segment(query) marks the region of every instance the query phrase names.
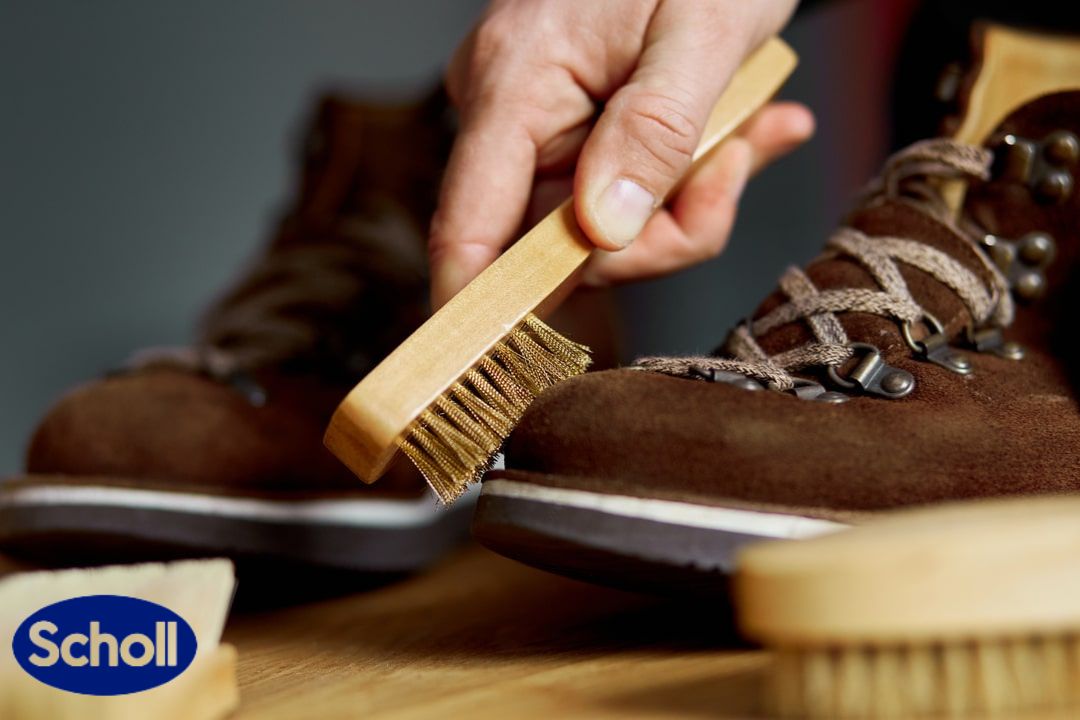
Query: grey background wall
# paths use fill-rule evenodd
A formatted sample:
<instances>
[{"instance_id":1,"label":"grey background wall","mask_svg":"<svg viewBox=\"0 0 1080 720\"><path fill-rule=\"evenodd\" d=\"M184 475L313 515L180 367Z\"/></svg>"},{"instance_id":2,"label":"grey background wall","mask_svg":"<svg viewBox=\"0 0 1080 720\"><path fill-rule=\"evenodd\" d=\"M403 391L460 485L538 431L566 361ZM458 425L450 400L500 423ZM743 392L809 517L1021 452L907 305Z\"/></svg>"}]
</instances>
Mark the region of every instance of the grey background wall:
<instances>
[{"instance_id":1,"label":"grey background wall","mask_svg":"<svg viewBox=\"0 0 1080 720\"><path fill-rule=\"evenodd\" d=\"M320 1L248 0L147 3L134 0L3 2L0 12L0 476L17 471L28 432L52 400L66 388L120 363L134 347L184 343L199 309L255 249L290 187L291 141L310 100L321 88L334 87L406 95L427 86L482 7L481 0ZM804 61L784 95L807 101L818 113L821 130L813 142L751 184L730 250L722 258L673 278L621 290L627 354L706 350L767 291L785 264L810 258L856 183L876 162L882 126L875 116L852 117L844 97L874 90L874 68L845 62L843 27L867 8L856 1L835 3L798 19L786 34ZM838 152L863 147L857 158L838 159Z\"/></svg>"}]
</instances>

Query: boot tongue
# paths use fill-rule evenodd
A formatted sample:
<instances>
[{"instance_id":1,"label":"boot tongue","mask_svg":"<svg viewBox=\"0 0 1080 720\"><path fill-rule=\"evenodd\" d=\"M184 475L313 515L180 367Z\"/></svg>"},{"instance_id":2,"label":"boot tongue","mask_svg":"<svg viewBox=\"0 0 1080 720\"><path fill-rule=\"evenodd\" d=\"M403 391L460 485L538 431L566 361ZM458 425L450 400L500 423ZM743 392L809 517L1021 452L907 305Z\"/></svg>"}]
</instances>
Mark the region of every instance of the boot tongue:
<instances>
[{"instance_id":1,"label":"boot tongue","mask_svg":"<svg viewBox=\"0 0 1080 720\"><path fill-rule=\"evenodd\" d=\"M418 102L391 104L362 102L335 95L324 97L309 125L304 143L299 198L290 212L291 224L306 228L333 228L345 217L369 212L372 205L391 204L401 207L406 214L426 224L434 210L439 182L453 138L453 129L446 94L439 88ZM275 242L278 246L304 241L303 233L292 232L288 220Z\"/></svg>"},{"instance_id":2,"label":"boot tongue","mask_svg":"<svg viewBox=\"0 0 1080 720\"><path fill-rule=\"evenodd\" d=\"M299 195L282 221L274 239L203 317L199 342L241 369L294 365L317 367L322 374L336 373L353 379L376 363L418 326L427 313L424 233L433 209L443 161L452 137L447 118L447 101L440 89L419 103L388 105L363 103L336 96L324 97L314 114L305 141Z\"/></svg>"},{"instance_id":3,"label":"boot tongue","mask_svg":"<svg viewBox=\"0 0 1080 720\"><path fill-rule=\"evenodd\" d=\"M871 238L898 238L918 242L942 252L960 263L990 287L992 278L973 243L943 221L935 218L916 202L905 199L888 199L870 204L854 212L845 225ZM954 290L928 273L898 261L896 265L915 302L940 322L947 337L954 338L975 320ZM836 317L852 342L873 345L890 361L911 355L911 350L902 333L902 323L894 318L863 312L836 312ZM857 289L878 291L882 289L868 269L857 260L832 250L828 250L805 268L805 274L818 291ZM800 319L777 327L755 338L767 355L776 355L816 341L807 321ZM778 289L761 304L752 318L757 321L790 300L788 296ZM930 331L917 325L914 330L917 339Z\"/></svg>"}]
</instances>

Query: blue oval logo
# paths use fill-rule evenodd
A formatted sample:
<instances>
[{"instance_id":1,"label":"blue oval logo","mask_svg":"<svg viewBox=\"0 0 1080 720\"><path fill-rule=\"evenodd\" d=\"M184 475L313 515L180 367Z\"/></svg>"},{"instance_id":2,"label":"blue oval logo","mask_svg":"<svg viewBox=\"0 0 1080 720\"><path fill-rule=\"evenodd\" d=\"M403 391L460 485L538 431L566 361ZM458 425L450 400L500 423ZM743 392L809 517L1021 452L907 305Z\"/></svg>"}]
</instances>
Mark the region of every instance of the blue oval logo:
<instances>
[{"instance_id":1,"label":"blue oval logo","mask_svg":"<svg viewBox=\"0 0 1080 720\"><path fill-rule=\"evenodd\" d=\"M41 608L25 619L15 631L12 647L16 660L27 673L45 684L69 692L92 695L119 695L140 692L162 685L180 674L190 665L196 654L197 644L194 632L186 621L170 609L139 598L115 595L94 595L68 599Z\"/></svg>"}]
</instances>

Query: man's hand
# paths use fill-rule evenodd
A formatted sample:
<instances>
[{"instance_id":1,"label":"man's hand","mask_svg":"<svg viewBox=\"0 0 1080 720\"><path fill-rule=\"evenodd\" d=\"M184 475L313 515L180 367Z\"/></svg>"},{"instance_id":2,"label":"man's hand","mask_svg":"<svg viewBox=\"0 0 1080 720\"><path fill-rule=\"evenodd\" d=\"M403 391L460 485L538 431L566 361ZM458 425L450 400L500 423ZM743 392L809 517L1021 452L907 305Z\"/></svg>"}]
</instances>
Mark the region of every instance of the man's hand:
<instances>
[{"instance_id":1,"label":"man's hand","mask_svg":"<svg viewBox=\"0 0 1080 720\"><path fill-rule=\"evenodd\" d=\"M600 249L620 252L596 253L581 276L584 282L595 285L665 274L716 255L725 245L744 183L754 170L797 146L814 132L810 111L790 102L765 107L688 179L664 210L659 205L687 170L710 111L742 60L787 21L797 0L495 0L453 57L447 75L448 92L461 111L461 129L449 161L431 237L434 306L439 307L491 263L522 228L574 190L578 223Z\"/></svg>"}]
</instances>

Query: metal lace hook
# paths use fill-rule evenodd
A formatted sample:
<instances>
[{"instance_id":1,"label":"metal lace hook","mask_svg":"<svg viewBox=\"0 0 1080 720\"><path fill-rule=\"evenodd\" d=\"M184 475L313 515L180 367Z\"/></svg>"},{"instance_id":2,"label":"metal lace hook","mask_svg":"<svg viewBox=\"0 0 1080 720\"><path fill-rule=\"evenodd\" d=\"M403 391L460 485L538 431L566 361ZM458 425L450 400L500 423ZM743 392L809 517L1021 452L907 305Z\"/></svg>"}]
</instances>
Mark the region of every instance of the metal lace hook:
<instances>
[{"instance_id":1,"label":"metal lace hook","mask_svg":"<svg viewBox=\"0 0 1080 720\"><path fill-rule=\"evenodd\" d=\"M926 361L936 364L952 372L963 375L971 373L973 369L973 365L967 357L950 346L944 332L944 326L931 314L924 311L921 321L933 332L922 340L915 340L912 331L914 323L906 320L901 327L904 340L914 352Z\"/></svg>"},{"instance_id":2,"label":"metal lace hook","mask_svg":"<svg viewBox=\"0 0 1080 720\"><path fill-rule=\"evenodd\" d=\"M849 373L847 378L841 377L836 366L828 366L827 371L830 380L840 387L846 389L857 389L863 392L892 399L898 399L911 393L916 386L915 378L910 372L890 365L885 362L878 348L870 344L857 342L848 345L854 350L864 353Z\"/></svg>"},{"instance_id":3,"label":"metal lace hook","mask_svg":"<svg viewBox=\"0 0 1080 720\"><path fill-rule=\"evenodd\" d=\"M993 354L1006 359L1015 360L1022 360L1025 355L1024 347L1015 341L1008 341L1004 339L1002 327L987 325L977 328L970 323L965 330L965 335L967 342L976 352Z\"/></svg>"}]
</instances>

